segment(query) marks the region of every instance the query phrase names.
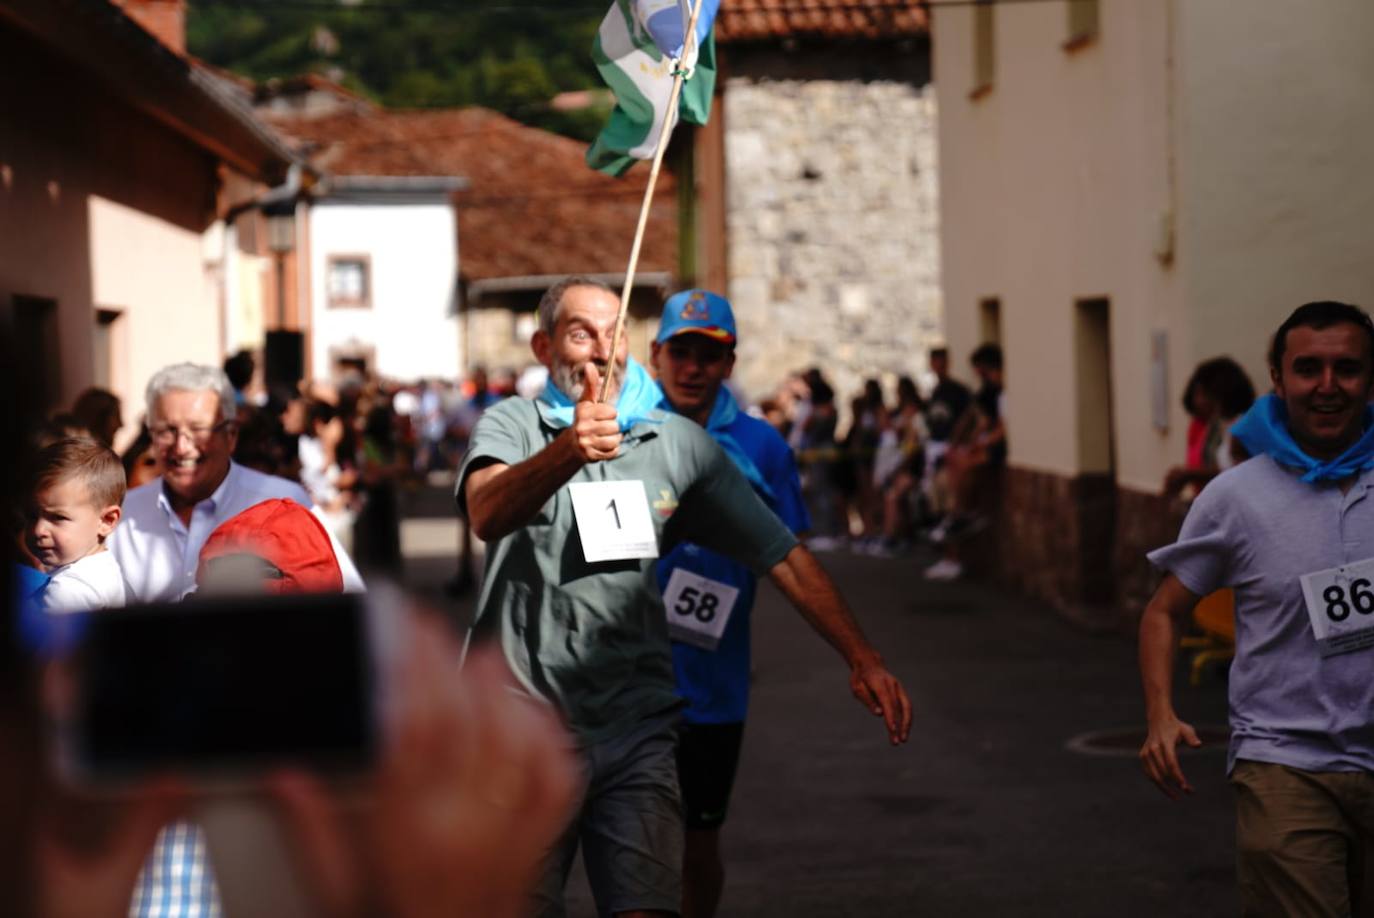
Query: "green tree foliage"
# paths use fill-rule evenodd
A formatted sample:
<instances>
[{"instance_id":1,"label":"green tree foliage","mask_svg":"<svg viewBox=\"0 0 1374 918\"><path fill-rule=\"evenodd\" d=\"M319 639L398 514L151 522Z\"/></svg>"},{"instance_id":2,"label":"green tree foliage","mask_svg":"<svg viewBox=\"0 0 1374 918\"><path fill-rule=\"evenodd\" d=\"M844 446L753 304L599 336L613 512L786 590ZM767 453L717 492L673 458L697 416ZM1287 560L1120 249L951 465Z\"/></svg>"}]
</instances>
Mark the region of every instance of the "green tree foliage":
<instances>
[{"instance_id":1,"label":"green tree foliage","mask_svg":"<svg viewBox=\"0 0 1374 918\"><path fill-rule=\"evenodd\" d=\"M259 81L314 72L335 76L346 86L388 107L404 108L482 105L532 124L590 141L604 122L606 110L554 111L548 103L559 92L602 87L589 56L593 38L611 0L258 0L189 0L186 35L190 52L207 62Z\"/></svg>"}]
</instances>

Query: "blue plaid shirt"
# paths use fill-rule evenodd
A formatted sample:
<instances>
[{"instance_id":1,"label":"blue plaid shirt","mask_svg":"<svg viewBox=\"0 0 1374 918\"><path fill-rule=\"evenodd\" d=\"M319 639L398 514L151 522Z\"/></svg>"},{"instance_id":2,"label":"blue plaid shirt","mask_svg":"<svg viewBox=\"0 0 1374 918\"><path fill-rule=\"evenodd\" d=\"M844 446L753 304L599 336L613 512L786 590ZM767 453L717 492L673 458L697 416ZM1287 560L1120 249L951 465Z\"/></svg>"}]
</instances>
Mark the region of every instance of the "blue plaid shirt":
<instances>
[{"instance_id":1,"label":"blue plaid shirt","mask_svg":"<svg viewBox=\"0 0 1374 918\"><path fill-rule=\"evenodd\" d=\"M192 823L176 822L163 828L135 884L129 911L130 918L223 918L217 887L209 861L203 832Z\"/></svg>"}]
</instances>

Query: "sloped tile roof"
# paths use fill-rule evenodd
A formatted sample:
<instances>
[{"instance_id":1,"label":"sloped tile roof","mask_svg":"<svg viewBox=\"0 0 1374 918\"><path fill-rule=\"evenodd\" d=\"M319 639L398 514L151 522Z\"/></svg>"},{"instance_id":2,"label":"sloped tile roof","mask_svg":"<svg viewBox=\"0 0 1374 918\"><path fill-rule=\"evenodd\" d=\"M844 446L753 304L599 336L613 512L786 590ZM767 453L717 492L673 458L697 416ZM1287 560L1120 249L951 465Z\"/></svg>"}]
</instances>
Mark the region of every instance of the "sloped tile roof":
<instances>
[{"instance_id":1,"label":"sloped tile roof","mask_svg":"<svg viewBox=\"0 0 1374 918\"><path fill-rule=\"evenodd\" d=\"M266 119L306 152L315 167L340 176L456 176L468 179L468 188L457 194L460 272L464 280L575 273L624 273L648 173L647 163L618 180L591 170L584 162L584 143L521 124L492 110L472 108L429 111L350 110L317 117L270 115ZM665 171L660 177L637 271L677 273L677 218L675 180Z\"/></svg>"},{"instance_id":2,"label":"sloped tile roof","mask_svg":"<svg viewBox=\"0 0 1374 918\"><path fill-rule=\"evenodd\" d=\"M715 26L717 40L722 43L777 40L790 38L867 39L911 37L927 34L929 26L927 10L919 0L722 0Z\"/></svg>"}]
</instances>

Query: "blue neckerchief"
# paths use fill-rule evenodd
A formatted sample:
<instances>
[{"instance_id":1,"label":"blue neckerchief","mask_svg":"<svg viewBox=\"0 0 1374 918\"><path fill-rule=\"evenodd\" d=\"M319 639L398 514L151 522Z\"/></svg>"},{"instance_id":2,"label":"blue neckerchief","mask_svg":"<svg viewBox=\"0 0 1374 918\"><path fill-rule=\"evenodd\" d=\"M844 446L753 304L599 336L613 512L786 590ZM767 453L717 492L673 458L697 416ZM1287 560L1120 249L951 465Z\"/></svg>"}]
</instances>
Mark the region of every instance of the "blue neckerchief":
<instances>
[{"instance_id":1,"label":"blue neckerchief","mask_svg":"<svg viewBox=\"0 0 1374 918\"><path fill-rule=\"evenodd\" d=\"M1308 483L1342 480L1374 467L1374 408L1366 406L1364 412L1364 432L1360 439L1335 459L1323 461L1314 458L1304 452L1294 439L1288 427L1288 416L1284 402L1273 393L1259 398L1232 428L1231 432L1252 455L1267 454L1279 464L1304 471L1301 480Z\"/></svg>"},{"instance_id":2,"label":"blue neckerchief","mask_svg":"<svg viewBox=\"0 0 1374 918\"><path fill-rule=\"evenodd\" d=\"M649 412L657 408L660 396L658 386L642 366L632 358L628 358L620 393L616 403L617 418L622 433L629 430L634 424L641 422L659 423L658 419L649 417ZM555 426L561 428L571 426L576 402L558 388L550 376L538 399L550 408L543 414Z\"/></svg>"},{"instance_id":3,"label":"blue neckerchief","mask_svg":"<svg viewBox=\"0 0 1374 918\"><path fill-rule=\"evenodd\" d=\"M773 491L752 459L728 430L739 414L738 403L728 388L722 385L719 390L705 429L718 443L760 495L770 500L776 498ZM660 407L669 411L676 411L659 383L657 387L661 397Z\"/></svg>"}]
</instances>

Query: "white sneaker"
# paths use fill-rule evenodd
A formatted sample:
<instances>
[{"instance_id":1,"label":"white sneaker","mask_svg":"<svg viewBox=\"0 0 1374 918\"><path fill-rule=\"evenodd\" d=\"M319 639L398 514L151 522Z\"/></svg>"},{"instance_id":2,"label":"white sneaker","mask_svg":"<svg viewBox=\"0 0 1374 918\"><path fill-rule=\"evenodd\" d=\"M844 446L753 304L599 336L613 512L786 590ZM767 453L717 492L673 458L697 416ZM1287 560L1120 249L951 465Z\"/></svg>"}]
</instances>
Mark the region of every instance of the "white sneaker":
<instances>
[{"instance_id":1,"label":"white sneaker","mask_svg":"<svg viewBox=\"0 0 1374 918\"><path fill-rule=\"evenodd\" d=\"M812 552L828 552L842 550L847 546L848 540L843 537L820 535L806 540L806 545Z\"/></svg>"},{"instance_id":2,"label":"white sneaker","mask_svg":"<svg viewBox=\"0 0 1374 918\"><path fill-rule=\"evenodd\" d=\"M946 558L935 563L924 572L925 579L939 581L948 581L960 578L963 572L962 565L957 561Z\"/></svg>"}]
</instances>

